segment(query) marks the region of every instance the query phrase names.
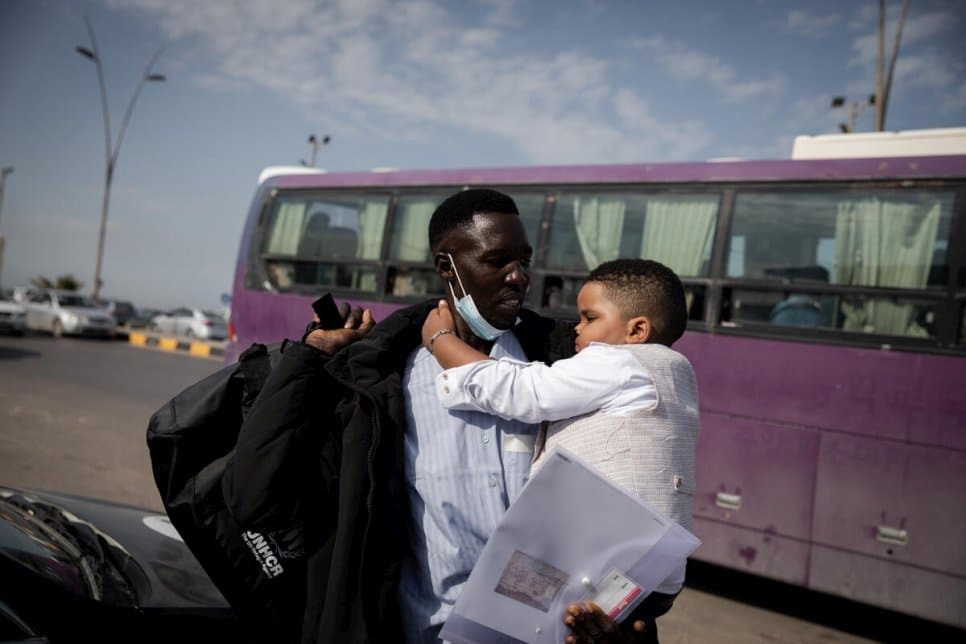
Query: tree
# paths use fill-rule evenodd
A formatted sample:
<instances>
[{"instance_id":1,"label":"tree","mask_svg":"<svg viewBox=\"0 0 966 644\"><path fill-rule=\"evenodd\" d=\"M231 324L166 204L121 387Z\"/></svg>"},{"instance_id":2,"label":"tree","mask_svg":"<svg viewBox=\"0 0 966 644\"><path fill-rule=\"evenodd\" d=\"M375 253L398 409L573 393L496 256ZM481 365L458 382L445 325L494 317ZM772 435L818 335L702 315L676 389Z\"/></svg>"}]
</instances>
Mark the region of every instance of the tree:
<instances>
[{"instance_id":1,"label":"tree","mask_svg":"<svg viewBox=\"0 0 966 644\"><path fill-rule=\"evenodd\" d=\"M58 277L53 281L43 276L37 276L30 281L36 288L49 288L68 291L77 291L83 286L83 282L78 281L72 274L65 274Z\"/></svg>"}]
</instances>

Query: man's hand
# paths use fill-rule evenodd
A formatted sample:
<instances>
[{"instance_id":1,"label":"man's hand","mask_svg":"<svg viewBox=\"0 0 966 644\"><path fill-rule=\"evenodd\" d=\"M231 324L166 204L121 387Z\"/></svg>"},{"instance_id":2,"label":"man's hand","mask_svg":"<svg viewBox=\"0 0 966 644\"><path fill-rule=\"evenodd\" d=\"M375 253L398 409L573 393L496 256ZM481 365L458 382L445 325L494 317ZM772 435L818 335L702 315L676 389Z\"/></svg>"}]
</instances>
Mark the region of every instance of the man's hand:
<instances>
[{"instance_id":1,"label":"man's hand","mask_svg":"<svg viewBox=\"0 0 966 644\"><path fill-rule=\"evenodd\" d=\"M563 621L569 628L572 634L566 637L566 644L594 644L598 643L615 644L633 644L640 641L644 641L646 626L645 622L638 620L631 623L618 624L604 613L602 609L592 602L587 601L582 604L573 603L568 606Z\"/></svg>"},{"instance_id":2,"label":"man's hand","mask_svg":"<svg viewBox=\"0 0 966 644\"><path fill-rule=\"evenodd\" d=\"M344 321L344 328L331 330L318 329L308 334L305 338L305 343L316 348L327 354L331 355L366 335L374 326L375 322L369 309L363 310L357 307L353 308L346 301L338 306L340 315ZM314 315L312 320L318 322L318 316Z\"/></svg>"},{"instance_id":3,"label":"man's hand","mask_svg":"<svg viewBox=\"0 0 966 644\"><path fill-rule=\"evenodd\" d=\"M429 348L430 338L438 331L445 328L455 331L455 322L453 316L445 299L441 299L438 304L437 308L430 312L425 321L422 330L422 339L424 347Z\"/></svg>"}]
</instances>

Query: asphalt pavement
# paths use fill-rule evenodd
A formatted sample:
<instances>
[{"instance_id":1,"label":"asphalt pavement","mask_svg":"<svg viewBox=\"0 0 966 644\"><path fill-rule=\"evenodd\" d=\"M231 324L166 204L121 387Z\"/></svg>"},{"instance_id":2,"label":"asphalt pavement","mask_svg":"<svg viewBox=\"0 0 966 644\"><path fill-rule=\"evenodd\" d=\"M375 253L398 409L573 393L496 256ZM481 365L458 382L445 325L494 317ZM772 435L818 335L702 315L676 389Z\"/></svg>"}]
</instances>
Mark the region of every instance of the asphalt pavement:
<instances>
[{"instance_id":1,"label":"asphalt pavement","mask_svg":"<svg viewBox=\"0 0 966 644\"><path fill-rule=\"evenodd\" d=\"M150 415L176 393L222 366L216 360L134 346L123 340L55 339L46 336L0 337L0 484L64 492L163 510L153 480L144 436ZM658 621L662 644L708 643L735 644L815 643L852 644L877 641L954 641L956 633L885 611L869 611L857 605L706 565L689 567L689 581L671 612ZM912 631L929 638L909 637Z\"/></svg>"}]
</instances>

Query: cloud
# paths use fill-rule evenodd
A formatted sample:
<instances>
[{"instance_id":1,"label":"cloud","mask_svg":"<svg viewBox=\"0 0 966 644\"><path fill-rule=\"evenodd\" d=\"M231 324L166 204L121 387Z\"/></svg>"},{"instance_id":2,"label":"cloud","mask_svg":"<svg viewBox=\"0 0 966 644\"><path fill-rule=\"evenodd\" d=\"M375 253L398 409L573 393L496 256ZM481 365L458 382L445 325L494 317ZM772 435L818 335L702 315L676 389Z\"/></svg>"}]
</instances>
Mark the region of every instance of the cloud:
<instances>
[{"instance_id":1,"label":"cloud","mask_svg":"<svg viewBox=\"0 0 966 644\"><path fill-rule=\"evenodd\" d=\"M636 48L648 51L669 75L679 80L709 83L725 102L732 103L746 102L764 97L779 95L784 92L787 82L783 74L775 74L771 79L739 80L735 68L716 57L687 48L683 43L672 41L659 35L638 39L630 44Z\"/></svg>"},{"instance_id":2,"label":"cloud","mask_svg":"<svg viewBox=\"0 0 966 644\"><path fill-rule=\"evenodd\" d=\"M838 14L831 14L823 16L811 16L802 11L796 9L790 11L786 24L787 29L793 33L809 37L817 37L823 35L840 22L841 18Z\"/></svg>"},{"instance_id":3,"label":"cloud","mask_svg":"<svg viewBox=\"0 0 966 644\"><path fill-rule=\"evenodd\" d=\"M960 85L956 91L948 95L947 96L941 105L942 109L947 112L966 111L966 83Z\"/></svg>"},{"instance_id":4,"label":"cloud","mask_svg":"<svg viewBox=\"0 0 966 644\"><path fill-rule=\"evenodd\" d=\"M401 141L443 128L461 128L486 136L500 136L535 163L593 162L691 158L711 141L709 126L700 122L663 122L647 112L646 118L625 118L629 100L644 100L617 84L607 62L576 48L543 54L522 53L509 33L516 25L513 0L480 0L469 10L457 15L449 4L432 0L378 0L317 3L312 0L258 0L242 3L226 0L107 0L112 6L138 9L156 18L169 38L206 44L214 63L198 75L195 82L211 90L251 85L288 97L308 114L321 114L351 130L384 133ZM695 74L712 73L726 100L745 100L771 90L774 81L737 81L733 68L713 61L694 60Z\"/></svg>"}]
</instances>

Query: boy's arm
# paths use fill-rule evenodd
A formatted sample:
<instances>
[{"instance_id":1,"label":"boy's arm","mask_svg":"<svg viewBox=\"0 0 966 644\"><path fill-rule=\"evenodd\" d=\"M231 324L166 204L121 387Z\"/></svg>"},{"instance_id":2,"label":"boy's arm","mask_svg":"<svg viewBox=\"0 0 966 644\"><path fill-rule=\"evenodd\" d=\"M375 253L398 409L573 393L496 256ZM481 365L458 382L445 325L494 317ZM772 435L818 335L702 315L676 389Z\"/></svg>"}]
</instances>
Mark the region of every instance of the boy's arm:
<instances>
[{"instance_id":1,"label":"boy's arm","mask_svg":"<svg viewBox=\"0 0 966 644\"><path fill-rule=\"evenodd\" d=\"M592 345L573 358L558 361L549 367L541 363L524 363L509 359L480 361L445 371L436 379L437 397L446 409L489 413L505 419L514 419L528 423L557 420L605 409L629 388L646 394L648 385L653 386L648 374L635 363L629 353ZM635 373L630 373L631 366L636 366Z\"/></svg>"},{"instance_id":2,"label":"boy's arm","mask_svg":"<svg viewBox=\"0 0 966 644\"><path fill-rule=\"evenodd\" d=\"M455 321L446 301L441 299L438 305L427 317L422 330L423 343L445 370L484 360L489 360L489 356L472 348L455 334Z\"/></svg>"}]
</instances>

